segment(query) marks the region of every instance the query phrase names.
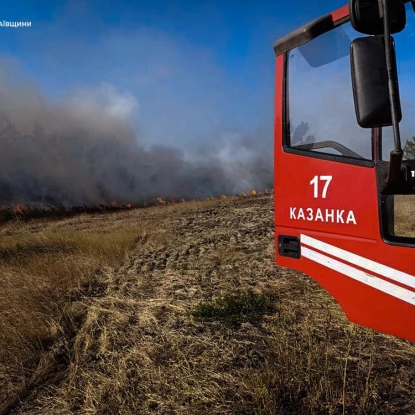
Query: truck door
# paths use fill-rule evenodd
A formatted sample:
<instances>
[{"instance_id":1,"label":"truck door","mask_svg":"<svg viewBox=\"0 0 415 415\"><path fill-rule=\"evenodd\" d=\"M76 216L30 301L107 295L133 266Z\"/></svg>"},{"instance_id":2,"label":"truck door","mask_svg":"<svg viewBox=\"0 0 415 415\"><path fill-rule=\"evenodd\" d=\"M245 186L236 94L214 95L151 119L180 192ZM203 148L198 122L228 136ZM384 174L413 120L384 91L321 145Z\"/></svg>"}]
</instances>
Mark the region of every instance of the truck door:
<instances>
[{"instance_id":1,"label":"truck door","mask_svg":"<svg viewBox=\"0 0 415 415\"><path fill-rule=\"evenodd\" d=\"M415 342L415 187L413 194L399 195L384 195L380 184L388 165L387 147L391 142L391 128L375 129L363 129L357 124L353 96L349 53L351 40L363 35L353 30L348 17L348 6L315 21L277 42L275 46L276 58L274 181L276 260L278 265L304 272L326 289L337 301L352 322L410 340ZM408 2L408 25L403 33L396 35L396 45L400 35L404 40L397 51L400 68L399 74L402 93L402 139L406 149L406 165L409 173L415 175L415 100L411 87L414 83L415 58L413 45L415 21L411 6Z\"/></svg>"}]
</instances>

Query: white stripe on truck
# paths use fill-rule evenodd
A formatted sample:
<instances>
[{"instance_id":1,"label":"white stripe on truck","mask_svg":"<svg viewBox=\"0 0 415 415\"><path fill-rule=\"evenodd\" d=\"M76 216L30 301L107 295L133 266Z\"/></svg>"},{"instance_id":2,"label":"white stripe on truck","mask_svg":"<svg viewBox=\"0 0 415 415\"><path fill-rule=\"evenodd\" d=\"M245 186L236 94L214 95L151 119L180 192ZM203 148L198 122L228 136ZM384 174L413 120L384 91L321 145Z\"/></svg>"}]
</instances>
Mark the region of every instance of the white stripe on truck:
<instances>
[{"instance_id":1,"label":"white stripe on truck","mask_svg":"<svg viewBox=\"0 0 415 415\"><path fill-rule=\"evenodd\" d=\"M411 291L363 271L313 250L302 246L301 251L302 256L322 265L344 275L369 286L392 296L412 305L415 305L415 292Z\"/></svg>"},{"instance_id":2,"label":"white stripe on truck","mask_svg":"<svg viewBox=\"0 0 415 415\"><path fill-rule=\"evenodd\" d=\"M301 234L300 240L302 245L304 244L312 248L318 249L318 250L362 268L407 286L415 289L415 276L406 273L366 258L313 238L306 235ZM302 247L302 253L305 248Z\"/></svg>"}]
</instances>

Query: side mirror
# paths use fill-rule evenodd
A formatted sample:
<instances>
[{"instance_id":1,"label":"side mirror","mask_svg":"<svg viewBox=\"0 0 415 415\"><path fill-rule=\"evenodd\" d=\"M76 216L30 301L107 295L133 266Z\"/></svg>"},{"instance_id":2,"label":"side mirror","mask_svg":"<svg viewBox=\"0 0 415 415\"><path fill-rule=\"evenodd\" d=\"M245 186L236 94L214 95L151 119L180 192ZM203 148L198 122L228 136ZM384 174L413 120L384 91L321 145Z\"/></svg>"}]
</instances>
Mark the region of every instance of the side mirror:
<instances>
[{"instance_id":1,"label":"side mirror","mask_svg":"<svg viewBox=\"0 0 415 415\"><path fill-rule=\"evenodd\" d=\"M373 128L392 125L392 117L388 83L388 76L386 64L385 47L385 40L383 35L357 38L351 43L350 50L352 81L354 99L357 121L360 126L364 128ZM393 79L395 79L398 96L397 102L399 103L397 113L398 123L402 118L397 77L396 59L394 42L392 42L393 66Z\"/></svg>"},{"instance_id":2,"label":"side mirror","mask_svg":"<svg viewBox=\"0 0 415 415\"><path fill-rule=\"evenodd\" d=\"M379 0L349 0L349 10L352 27L358 32L370 35L376 35L383 34L383 12L379 7ZM391 34L400 32L406 27L406 12L404 2L401 0L387 0L389 14L390 30Z\"/></svg>"}]
</instances>

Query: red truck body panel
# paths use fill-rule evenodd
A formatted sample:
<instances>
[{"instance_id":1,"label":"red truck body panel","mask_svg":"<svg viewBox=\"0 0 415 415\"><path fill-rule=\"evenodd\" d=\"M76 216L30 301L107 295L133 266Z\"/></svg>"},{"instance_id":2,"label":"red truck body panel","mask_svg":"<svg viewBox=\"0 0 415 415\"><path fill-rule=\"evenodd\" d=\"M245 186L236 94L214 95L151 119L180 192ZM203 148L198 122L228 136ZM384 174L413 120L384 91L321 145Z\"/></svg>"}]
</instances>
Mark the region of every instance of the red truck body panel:
<instances>
[{"instance_id":1,"label":"red truck body panel","mask_svg":"<svg viewBox=\"0 0 415 415\"><path fill-rule=\"evenodd\" d=\"M274 183L276 261L277 265L297 270L306 274L316 281L334 297L352 322L415 342L415 248L410 246L395 246L383 241L380 230L379 206L375 167L368 167L288 153L283 149L284 55L276 57ZM278 235L288 235L299 238L301 243L301 257L296 259L278 255ZM348 5L332 13L334 21L348 17Z\"/></svg>"}]
</instances>

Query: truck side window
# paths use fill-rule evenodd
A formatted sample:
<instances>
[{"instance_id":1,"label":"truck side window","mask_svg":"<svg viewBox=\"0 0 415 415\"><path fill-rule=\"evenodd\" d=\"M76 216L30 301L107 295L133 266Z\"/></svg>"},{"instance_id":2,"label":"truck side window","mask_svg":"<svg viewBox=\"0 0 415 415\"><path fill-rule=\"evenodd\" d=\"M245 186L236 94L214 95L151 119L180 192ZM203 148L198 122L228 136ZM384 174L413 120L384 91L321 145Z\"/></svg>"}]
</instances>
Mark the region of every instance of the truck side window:
<instances>
[{"instance_id":1,"label":"truck side window","mask_svg":"<svg viewBox=\"0 0 415 415\"><path fill-rule=\"evenodd\" d=\"M357 124L354 106L349 55L350 41L362 35L352 29L351 24L347 22L303 45L290 51L288 55L287 84L287 100L288 104L286 122L286 145L296 149L312 152L317 152L351 158L373 160L373 149L370 129L363 129Z\"/></svg>"}]
</instances>

